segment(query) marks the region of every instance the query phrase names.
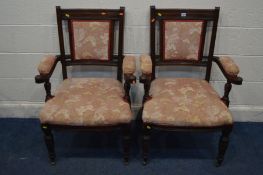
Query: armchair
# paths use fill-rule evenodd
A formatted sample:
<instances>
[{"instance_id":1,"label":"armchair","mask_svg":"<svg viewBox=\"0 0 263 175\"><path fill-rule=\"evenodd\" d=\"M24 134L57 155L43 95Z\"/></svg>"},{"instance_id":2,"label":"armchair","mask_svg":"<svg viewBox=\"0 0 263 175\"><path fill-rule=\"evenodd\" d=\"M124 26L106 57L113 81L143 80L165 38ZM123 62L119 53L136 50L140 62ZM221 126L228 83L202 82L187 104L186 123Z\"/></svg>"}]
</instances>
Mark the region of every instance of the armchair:
<instances>
[{"instance_id":1,"label":"armchair","mask_svg":"<svg viewBox=\"0 0 263 175\"><path fill-rule=\"evenodd\" d=\"M56 9L60 51L60 55L54 56L50 55L43 58L38 67L39 75L35 76L35 83L44 83L46 93L45 104L40 113L40 121L51 164L55 164L55 156L54 141L52 131L59 129L75 129L87 131L100 131L116 129L122 129L123 141L124 163L128 163L129 154L130 128L130 123L132 119L132 115L130 107L130 98L129 93L131 84L135 83L136 80L134 75L135 69L135 58L132 56L123 57L123 47L124 23L125 11L124 7L117 9L61 9L58 5ZM117 67L117 79L109 78L68 78L67 73L67 67L76 65L87 66L91 65L104 66L113 66ZM60 62L62 67L63 81L53 95L51 93L51 87L50 78L58 62ZM66 54L65 49L64 35L69 35L70 41L70 54ZM112 40L118 29L118 39L116 43ZM62 22L68 27L68 33L62 28ZM114 47L118 48L117 54L114 54ZM124 75L124 87L122 87L123 73Z\"/></svg>"},{"instance_id":2,"label":"armchair","mask_svg":"<svg viewBox=\"0 0 263 175\"><path fill-rule=\"evenodd\" d=\"M173 131L221 131L222 135L219 141L219 147L218 154L216 158L216 167L222 164L226 150L228 146L229 138L233 125L233 121L232 116L228 109L229 103L229 93L233 84L242 85L242 78L238 76L239 68L230 57L218 57L214 56L214 50L219 12L219 7L212 9L157 9L151 5L150 24L150 56L144 55L140 57L142 75L140 77L140 82L144 84L144 94L142 111L143 135L142 141L143 159L143 163L147 164L148 160L149 144L151 130L155 129ZM156 66L198 66L206 68L206 74L204 79L190 78L156 78L155 71ZM211 74L212 62L216 62L220 69L227 80L223 97L220 98L218 94L209 83ZM208 23L212 23L212 35L206 35ZM203 51L206 44L208 49L208 52ZM161 39L157 43L157 37ZM155 49L159 49L158 54Z\"/></svg>"}]
</instances>

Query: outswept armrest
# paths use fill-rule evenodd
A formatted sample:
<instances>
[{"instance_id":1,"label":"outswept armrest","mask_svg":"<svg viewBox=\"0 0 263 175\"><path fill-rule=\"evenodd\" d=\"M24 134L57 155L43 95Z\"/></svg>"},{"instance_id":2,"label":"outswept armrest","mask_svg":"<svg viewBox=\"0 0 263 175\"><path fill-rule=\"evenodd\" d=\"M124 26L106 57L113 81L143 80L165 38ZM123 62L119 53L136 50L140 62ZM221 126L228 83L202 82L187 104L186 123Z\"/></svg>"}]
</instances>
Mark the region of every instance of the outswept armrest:
<instances>
[{"instance_id":1,"label":"outswept armrest","mask_svg":"<svg viewBox=\"0 0 263 175\"><path fill-rule=\"evenodd\" d=\"M55 68L57 63L60 59L59 56L52 55L48 55L43 57L38 66L38 69L39 75L36 75L35 78L35 82L39 84L40 83L44 83L44 86L46 93L45 101L47 101L52 98L54 97L51 93L51 87L50 78Z\"/></svg>"},{"instance_id":2,"label":"outswept armrest","mask_svg":"<svg viewBox=\"0 0 263 175\"><path fill-rule=\"evenodd\" d=\"M132 84L134 84L136 81L136 76L135 78L134 74L136 70L136 61L134 56L125 56L123 60L123 65L122 70L123 68L124 77L125 81L127 81Z\"/></svg>"},{"instance_id":3,"label":"outswept armrest","mask_svg":"<svg viewBox=\"0 0 263 175\"><path fill-rule=\"evenodd\" d=\"M136 82L136 76L134 74L136 70L136 61L134 56L125 56L123 60L123 66L122 66L124 77L125 82L124 83L125 94L124 98L127 102L131 103L130 99L130 95L129 95L131 84L135 84Z\"/></svg>"},{"instance_id":4,"label":"outswept armrest","mask_svg":"<svg viewBox=\"0 0 263 175\"><path fill-rule=\"evenodd\" d=\"M145 75L149 74L152 74L152 61L150 56L148 55L141 55L140 58L140 66L142 73L143 74L147 74Z\"/></svg>"},{"instance_id":5,"label":"outswept armrest","mask_svg":"<svg viewBox=\"0 0 263 175\"><path fill-rule=\"evenodd\" d=\"M37 69L38 69L39 75L36 75L35 78L35 82L38 83L43 83L49 81L50 78L55 68L57 63L60 59L59 60L59 56L51 55L46 55L48 56L44 56L40 62Z\"/></svg>"},{"instance_id":6,"label":"outswept armrest","mask_svg":"<svg viewBox=\"0 0 263 175\"><path fill-rule=\"evenodd\" d=\"M150 56L148 55L141 55L140 58L140 66L142 74L140 77L140 82L144 84L144 92L143 103L152 98L151 97L149 94L150 86L151 86L152 76L152 61Z\"/></svg>"},{"instance_id":7,"label":"outswept armrest","mask_svg":"<svg viewBox=\"0 0 263 175\"><path fill-rule=\"evenodd\" d=\"M238 76L239 72L239 68L232 58L225 56L223 57L213 57L213 61L216 62L223 74L227 80L228 81L233 84L240 85L241 85L243 80L242 78Z\"/></svg>"},{"instance_id":8,"label":"outswept armrest","mask_svg":"<svg viewBox=\"0 0 263 175\"><path fill-rule=\"evenodd\" d=\"M243 80L242 78L238 76L239 72L239 68L233 60L232 58L228 57L224 56L226 57L213 57L213 61L215 61L219 67L223 74L227 80L227 81L224 88L224 94L222 98L220 99L227 105L225 106L229 106L230 101L229 98L229 94L232 88L232 84L241 85Z\"/></svg>"}]
</instances>

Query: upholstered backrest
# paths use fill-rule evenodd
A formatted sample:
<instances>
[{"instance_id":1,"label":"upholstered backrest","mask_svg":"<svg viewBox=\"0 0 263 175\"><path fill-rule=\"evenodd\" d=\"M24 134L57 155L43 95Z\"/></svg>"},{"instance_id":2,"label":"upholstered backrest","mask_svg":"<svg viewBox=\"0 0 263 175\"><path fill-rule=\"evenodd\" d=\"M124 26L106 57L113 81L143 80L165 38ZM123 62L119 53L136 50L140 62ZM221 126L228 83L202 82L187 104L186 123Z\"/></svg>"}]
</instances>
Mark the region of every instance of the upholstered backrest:
<instances>
[{"instance_id":1,"label":"upholstered backrest","mask_svg":"<svg viewBox=\"0 0 263 175\"><path fill-rule=\"evenodd\" d=\"M203 31L203 25L204 21L200 20L164 20L163 23L163 31L164 39L162 45L163 43L163 59L166 60L195 60L195 61L199 60L201 56L203 39L202 37Z\"/></svg>"},{"instance_id":2,"label":"upholstered backrest","mask_svg":"<svg viewBox=\"0 0 263 175\"><path fill-rule=\"evenodd\" d=\"M71 38L71 48L72 58L76 60L99 60L103 61L112 59L111 58L111 44L110 40L111 34L111 25L112 25L110 20L90 21L92 20L72 20L70 21L71 33L72 31Z\"/></svg>"},{"instance_id":3,"label":"upholstered backrest","mask_svg":"<svg viewBox=\"0 0 263 175\"><path fill-rule=\"evenodd\" d=\"M122 82L122 64L124 56L123 53L124 28L125 8L121 7L118 9L61 9L58 5L56 8L59 40L60 52L59 58L62 64L63 79L67 79L67 66L83 65L110 66L117 66L117 79Z\"/></svg>"},{"instance_id":4,"label":"upholstered backrest","mask_svg":"<svg viewBox=\"0 0 263 175\"><path fill-rule=\"evenodd\" d=\"M206 68L206 80L209 81L211 73L212 62L214 55L214 50L216 37L219 12L220 8L216 7L213 9L175 9L171 8L165 9L158 9L154 7L156 6L151 6L150 11L150 54L152 61L152 74L154 80L155 76L156 66L178 65L182 66L201 66Z\"/></svg>"}]
</instances>

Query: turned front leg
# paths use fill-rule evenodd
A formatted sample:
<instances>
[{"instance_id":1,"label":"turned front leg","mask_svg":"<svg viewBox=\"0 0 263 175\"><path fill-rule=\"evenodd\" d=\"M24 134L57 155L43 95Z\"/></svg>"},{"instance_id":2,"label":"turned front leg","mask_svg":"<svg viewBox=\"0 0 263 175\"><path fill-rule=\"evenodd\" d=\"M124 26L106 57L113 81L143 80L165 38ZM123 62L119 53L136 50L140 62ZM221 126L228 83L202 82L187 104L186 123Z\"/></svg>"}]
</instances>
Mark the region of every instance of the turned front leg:
<instances>
[{"instance_id":1,"label":"turned front leg","mask_svg":"<svg viewBox=\"0 0 263 175\"><path fill-rule=\"evenodd\" d=\"M151 126L146 124L144 124L143 127L142 132L143 132L142 136L143 134L142 141L142 151L143 161L143 165L146 165L148 162L149 147L150 141L150 136Z\"/></svg>"},{"instance_id":2,"label":"turned front leg","mask_svg":"<svg viewBox=\"0 0 263 175\"><path fill-rule=\"evenodd\" d=\"M48 152L49 158L52 165L56 164L55 163L55 155L54 140L52 132L49 126L47 125L41 125L41 128L44 134L44 138Z\"/></svg>"},{"instance_id":3,"label":"turned front leg","mask_svg":"<svg viewBox=\"0 0 263 175\"><path fill-rule=\"evenodd\" d=\"M130 149L130 125L124 125L122 129L123 133L123 153L124 163L127 165L129 161Z\"/></svg>"},{"instance_id":4,"label":"turned front leg","mask_svg":"<svg viewBox=\"0 0 263 175\"><path fill-rule=\"evenodd\" d=\"M221 165L224 159L224 156L226 151L228 147L229 141L229 136L232 130L232 125L231 127L227 127L222 129L222 134L220 138L219 143L218 154L216 160L216 165L217 167Z\"/></svg>"}]
</instances>

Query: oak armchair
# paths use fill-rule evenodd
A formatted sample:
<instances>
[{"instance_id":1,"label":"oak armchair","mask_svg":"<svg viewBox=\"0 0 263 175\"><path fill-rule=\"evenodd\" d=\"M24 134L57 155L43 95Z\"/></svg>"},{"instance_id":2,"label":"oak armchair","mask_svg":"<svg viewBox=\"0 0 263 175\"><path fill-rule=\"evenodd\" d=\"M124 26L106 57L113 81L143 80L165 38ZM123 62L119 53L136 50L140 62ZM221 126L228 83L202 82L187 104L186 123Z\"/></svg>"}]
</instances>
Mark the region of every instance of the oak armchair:
<instances>
[{"instance_id":1,"label":"oak armchair","mask_svg":"<svg viewBox=\"0 0 263 175\"><path fill-rule=\"evenodd\" d=\"M116 129L122 129L123 139L124 162L128 163L129 154L130 124L132 117L129 92L131 84L135 83L136 79L134 75L135 69L135 58L132 56L123 57L123 44L125 11L124 7L117 9L61 9L58 5L56 9L60 51L60 55L54 56L50 55L43 58L38 67L39 75L35 76L35 83L44 83L46 94L45 100L46 102L40 113L40 120L45 142L48 150L49 158L52 164L55 164L55 151L52 130L59 129L78 129L86 131L100 131ZM67 67L76 65L87 66L93 65L102 66L113 66L117 67L117 78L68 78L67 71ZM50 79L55 68L58 62L61 62L62 69L63 81L53 95L51 93L51 86ZM70 54L66 54L64 40L66 34L69 38ZM114 37L118 31L118 40L114 42ZM122 87L123 73L124 75L124 87ZM118 48L116 55L114 52L114 48Z\"/></svg>"},{"instance_id":2,"label":"oak armchair","mask_svg":"<svg viewBox=\"0 0 263 175\"><path fill-rule=\"evenodd\" d=\"M176 131L222 131L222 136L220 137L218 154L216 160L216 166L220 166L223 161L225 152L227 148L229 140L229 135L233 126L233 121L232 116L228 109L229 103L229 93L233 84L242 85L242 78L238 76L239 68L230 57L218 57L214 56L214 51L219 13L219 7L212 9L157 9L151 5L150 18L150 56L146 55L142 55L140 59L142 75L140 77L140 82L144 84L144 92L142 113L143 133L142 145L143 155L143 162L147 165L148 159L150 132L154 129ZM204 67L206 71L205 79L189 78L160 78L156 77L155 70L157 66L197 66ZM216 62L226 79L225 89L224 94L221 98L209 83L211 74L212 62ZM209 25L212 26L211 34L207 35ZM207 45L208 51L203 50Z\"/></svg>"}]
</instances>

